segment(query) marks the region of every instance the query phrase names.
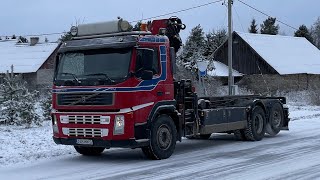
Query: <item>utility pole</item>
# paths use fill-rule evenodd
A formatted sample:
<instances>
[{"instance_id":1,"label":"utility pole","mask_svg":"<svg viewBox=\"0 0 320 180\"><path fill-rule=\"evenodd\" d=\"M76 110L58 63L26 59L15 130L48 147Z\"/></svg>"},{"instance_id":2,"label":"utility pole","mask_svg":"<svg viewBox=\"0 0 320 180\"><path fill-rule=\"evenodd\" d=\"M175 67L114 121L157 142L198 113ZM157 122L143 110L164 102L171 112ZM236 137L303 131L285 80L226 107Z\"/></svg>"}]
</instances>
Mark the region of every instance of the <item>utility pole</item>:
<instances>
[{"instance_id":1,"label":"utility pole","mask_svg":"<svg viewBox=\"0 0 320 180\"><path fill-rule=\"evenodd\" d=\"M232 69L233 71L232 62L232 47L233 43L232 36L233 31L232 22L232 8L233 0L228 0L228 58L229 76L228 83L229 91L229 95L234 95L234 79Z\"/></svg>"}]
</instances>

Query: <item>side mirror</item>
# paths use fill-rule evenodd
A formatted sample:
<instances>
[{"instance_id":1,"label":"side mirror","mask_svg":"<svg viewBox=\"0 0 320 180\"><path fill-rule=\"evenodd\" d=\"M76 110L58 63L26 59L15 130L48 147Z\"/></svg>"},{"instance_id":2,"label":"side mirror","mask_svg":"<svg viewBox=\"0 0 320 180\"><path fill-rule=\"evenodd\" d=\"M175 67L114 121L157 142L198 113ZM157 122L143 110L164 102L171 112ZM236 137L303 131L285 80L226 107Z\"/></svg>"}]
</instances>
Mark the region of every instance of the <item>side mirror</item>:
<instances>
[{"instance_id":1,"label":"side mirror","mask_svg":"<svg viewBox=\"0 0 320 180\"><path fill-rule=\"evenodd\" d=\"M153 77L153 72L149 70L143 70L141 74L141 79L144 80L151 80Z\"/></svg>"}]
</instances>

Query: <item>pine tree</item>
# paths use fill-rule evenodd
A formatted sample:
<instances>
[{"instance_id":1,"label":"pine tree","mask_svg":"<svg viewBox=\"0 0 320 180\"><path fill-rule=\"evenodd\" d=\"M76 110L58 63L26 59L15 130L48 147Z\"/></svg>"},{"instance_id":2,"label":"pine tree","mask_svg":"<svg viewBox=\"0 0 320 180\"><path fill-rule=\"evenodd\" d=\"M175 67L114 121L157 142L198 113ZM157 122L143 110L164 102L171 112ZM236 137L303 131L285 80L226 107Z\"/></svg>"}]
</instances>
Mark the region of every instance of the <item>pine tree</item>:
<instances>
[{"instance_id":1,"label":"pine tree","mask_svg":"<svg viewBox=\"0 0 320 180\"><path fill-rule=\"evenodd\" d=\"M61 36L60 41L63 42L71 40L72 38L71 32L69 32L65 33L65 34Z\"/></svg>"},{"instance_id":2,"label":"pine tree","mask_svg":"<svg viewBox=\"0 0 320 180\"><path fill-rule=\"evenodd\" d=\"M14 35L10 38L12 39L16 39L16 35Z\"/></svg>"},{"instance_id":3,"label":"pine tree","mask_svg":"<svg viewBox=\"0 0 320 180\"><path fill-rule=\"evenodd\" d=\"M140 21L138 22L137 22L134 26L132 30L135 31L140 31L141 30L141 26L142 22Z\"/></svg>"},{"instance_id":4,"label":"pine tree","mask_svg":"<svg viewBox=\"0 0 320 180\"><path fill-rule=\"evenodd\" d=\"M251 24L249 30L248 28L249 33L252 33L257 34L258 32L257 26L259 25L256 24L256 20L254 19L252 19Z\"/></svg>"},{"instance_id":5,"label":"pine tree","mask_svg":"<svg viewBox=\"0 0 320 180\"><path fill-rule=\"evenodd\" d=\"M41 101L41 106L43 110L43 114L44 120L51 120L51 116L52 104L52 93L48 91L45 95Z\"/></svg>"},{"instance_id":6,"label":"pine tree","mask_svg":"<svg viewBox=\"0 0 320 180\"><path fill-rule=\"evenodd\" d=\"M227 33L226 29L220 29L216 31L215 30L211 30L213 31L208 33L207 32L205 41L206 43L206 50L204 54L206 56L211 56L215 51L218 47L219 47L226 41L227 37Z\"/></svg>"},{"instance_id":7,"label":"pine tree","mask_svg":"<svg viewBox=\"0 0 320 180\"><path fill-rule=\"evenodd\" d=\"M309 33L309 29L304 25L301 25L299 28L294 34L295 37L304 37L309 41L312 43L313 43L313 39L310 32Z\"/></svg>"},{"instance_id":8,"label":"pine tree","mask_svg":"<svg viewBox=\"0 0 320 180\"><path fill-rule=\"evenodd\" d=\"M311 34L313 39L314 45L320 49L320 17L319 17L316 22L315 22L311 28Z\"/></svg>"},{"instance_id":9,"label":"pine tree","mask_svg":"<svg viewBox=\"0 0 320 180\"><path fill-rule=\"evenodd\" d=\"M260 28L261 34L265 34L276 35L279 33L279 29L280 29L279 25L275 25L276 21L276 18L274 18L270 17L266 19L263 23L262 25L261 23L261 30Z\"/></svg>"},{"instance_id":10,"label":"pine tree","mask_svg":"<svg viewBox=\"0 0 320 180\"><path fill-rule=\"evenodd\" d=\"M28 43L28 41L25 37L19 36L18 43Z\"/></svg>"},{"instance_id":11,"label":"pine tree","mask_svg":"<svg viewBox=\"0 0 320 180\"><path fill-rule=\"evenodd\" d=\"M183 51L181 57L180 57L183 62L189 62L196 61L195 59L191 58L195 53L199 53L203 54L205 51L205 40L204 33L202 28L199 23L199 25L193 28L188 38L187 39L185 46L183 47Z\"/></svg>"},{"instance_id":12,"label":"pine tree","mask_svg":"<svg viewBox=\"0 0 320 180\"><path fill-rule=\"evenodd\" d=\"M36 114L34 105L37 94L37 92L29 92L26 86L26 82L22 81L21 75L15 75L13 72L13 66L10 74L9 72L5 75L3 84L0 85L0 92L2 96L0 103L2 109L0 114L1 118L5 120L6 124L17 125L21 125L25 124L27 128L33 123L40 125L41 121L38 115Z\"/></svg>"}]
</instances>

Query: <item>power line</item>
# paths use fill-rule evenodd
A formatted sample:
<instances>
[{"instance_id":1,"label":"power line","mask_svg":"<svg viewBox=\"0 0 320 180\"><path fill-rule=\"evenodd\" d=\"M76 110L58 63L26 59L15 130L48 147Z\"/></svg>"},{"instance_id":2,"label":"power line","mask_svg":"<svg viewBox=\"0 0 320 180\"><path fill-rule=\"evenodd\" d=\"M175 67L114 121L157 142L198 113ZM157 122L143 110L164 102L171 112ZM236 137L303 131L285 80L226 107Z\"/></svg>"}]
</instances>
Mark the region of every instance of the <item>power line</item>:
<instances>
[{"instance_id":1,"label":"power line","mask_svg":"<svg viewBox=\"0 0 320 180\"><path fill-rule=\"evenodd\" d=\"M23 37L34 36L42 36L57 35L64 34L67 32L65 31L63 32L58 32L50 33L36 34L32 34L22 35ZM7 35L1 35L0 37L5 37L9 35Z\"/></svg>"},{"instance_id":2,"label":"power line","mask_svg":"<svg viewBox=\"0 0 320 180\"><path fill-rule=\"evenodd\" d=\"M213 4L218 3L223 1L225 0L218 0L214 1L207 3L195 6L189 8L183 9L176 11L171 12L159 15L147 18L143 18L143 19L131 21L130 23L139 22L144 20L148 20L157 18L170 15L179 13L195 9L207 6ZM24 35L22 36L40 36L57 35L64 34L67 32L65 31L61 32L47 33L40 34L36 34Z\"/></svg>"},{"instance_id":3,"label":"power line","mask_svg":"<svg viewBox=\"0 0 320 180\"><path fill-rule=\"evenodd\" d=\"M238 0L239 2L256 11L268 17L273 17L264 12L246 3L241 0ZM299 30L298 29L280 20L276 19L276 21L295 30Z\"/></svg>"},{"instance_id":4,"label":"power line","mask_svg":"<svg viewBox=\"0 0 320 180\"><path fill-rule=\"evenodd\" d=\"M199 8L213 4L224 1L225 0L217 0L215 1L214 1L204 4L199 5L184 9L168 13L155 16L147 18L142 19L140 20L132 21L129 23L137 22L145 20L155 19L156 18L165 16L174 14L183 12Z\"/></svg>"}]
</instances>

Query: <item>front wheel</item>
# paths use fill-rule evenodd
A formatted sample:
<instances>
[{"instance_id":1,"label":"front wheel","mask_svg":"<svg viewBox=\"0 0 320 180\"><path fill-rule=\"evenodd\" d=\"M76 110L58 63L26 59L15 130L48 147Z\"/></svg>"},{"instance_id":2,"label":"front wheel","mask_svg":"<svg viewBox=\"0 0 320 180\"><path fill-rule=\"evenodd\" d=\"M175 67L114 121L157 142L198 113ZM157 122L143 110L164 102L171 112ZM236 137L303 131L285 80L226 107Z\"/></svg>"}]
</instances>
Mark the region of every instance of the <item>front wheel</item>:
<instances>
[{"instance_id":1,"label":"front wheel","mask_svg":"<svg viewBox=\"0 0 320 180\"><path fill-rule=\"evenodd\" d=\"M96 156L101 155L101 154L104 150L106 148L100 147L86 147L78 146L74 146L75 150L79 153L86 156Z\"/></svg>"},{"instance_id":2,"label":"front wheel","mask_svg":"<svg viewBox=\"0 0 320 180\"><path fill-rule=\"evenodd\" d=\"M177 137L177 132L176 127L173 121L169 116L165 115L161 115L151 124L150 133L150 144L146 147L142 147L142 152L150 159L160 160L161 159L166 159L170 157L173 153L175 148Z\"/></svg>"}]
</instances>

